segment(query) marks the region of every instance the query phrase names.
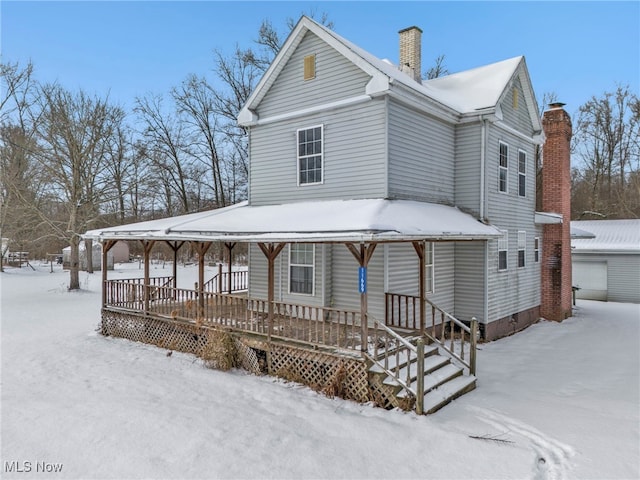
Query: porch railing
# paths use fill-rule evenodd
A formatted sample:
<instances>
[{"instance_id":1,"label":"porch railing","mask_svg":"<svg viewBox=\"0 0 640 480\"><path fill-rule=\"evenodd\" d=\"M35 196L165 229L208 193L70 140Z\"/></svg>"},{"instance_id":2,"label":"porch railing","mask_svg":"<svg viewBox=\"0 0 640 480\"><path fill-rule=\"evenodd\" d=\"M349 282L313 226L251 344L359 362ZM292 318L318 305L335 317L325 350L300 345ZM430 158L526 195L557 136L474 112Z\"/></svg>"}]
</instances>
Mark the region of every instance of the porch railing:
<instances>
[{"instance_id":1,"label":"porch railing","mask_svg":"<svg viewBox=\"0 0 640 480\"><path fill-rule=\"evenodd\" d=\"M144 278L134 278L115 281L107 281L104 286L108 305L132 309L142 309L144 305L144 293L145 289ZM175 286L173 276L163 276L161 277L151 277L148 284L150 293L150 299L161 299L163 294L167 293L165 289Z\"/></svg>"},{"instance_id":2,"label":"porch railing","mask_svg":"<svg viewBox=\"0 0 640 480\"><path fill-rule=\"evenodd\" d=\"M218 273L211 279L204 283L203 287L204 291L215 293L220 293L224 292L229 293L240 291L246 291L248 288L248 271L244 270L240 271L224 272L220 269Z\"/></svg>"},{"instance_id":3,"label":"porch railing","mask_svg":"<svg viewBox=\"0 0 640 480\"><path fill-rule=\"evenodd\" d=\"M144 293L144 285L137 281L123 280L111 280L106 282L106 306L132 310L142 313L173 318L201 324L218 325L277 338L281 338L307 344L324 346L350 350L359 350L362 343L362 329L360 312L323 307L318 307L281 302L273 302L274 319L270 330L269 319L269 305L267 300L250 299L245 296L206 292L199 293L199 291L159 285L150 287L150 291L155 293L148 303L148 310L145 310Z\"/></svg>"},{"instance_id":4,"label":"porch railing","mask_svg":"<svg viewBox=\"0 0 640 480\"><path fill-rule=\"evenodd\" d=\"M478 331L478 323L474 316L471 320L469 326L442 309L429 300L425 298L425 325L420 325L420 298L415 296L387 293L385 297L386 326L420 332L431 341L436 343L469 369L470 374L475 375L476 369L476 354Z\"/></svg>"},{"instance_id":5,"label":"porch railing","mask_svg":"<svg viewBox=\"0 0 640 480\"><path fill-rule=\"evenodd\" d=\"M157 277L149 279L150 284L146 287L142 279L110 280L105 283L106 306L114 307L194 322L198 324L213 324L307 344L334 347L353 351L363 350L375 355L381 338L380 331L385 331L385 340L392 331L389 327L401 328L418 332L429 342L434 342L469 369L470 374L475 374L476 366L477 320L473 317L470 327L429 301L425 300L425 324L423 329L419 326L420 312L420 302L418 297L394 294L386 294L386 326L370 317L374 328L369 331L366 348L362 349L364 339L361 312L348 310L273 301L273 323L269 325L269 304L267 300L251 299L243 296L175 288L172 277ZM408 356L412 354L402 338L394 332L392 336L400 349L405 349ZM145 301L145 288L149 289L148 301Z\"/></svg>"}]
</instances>

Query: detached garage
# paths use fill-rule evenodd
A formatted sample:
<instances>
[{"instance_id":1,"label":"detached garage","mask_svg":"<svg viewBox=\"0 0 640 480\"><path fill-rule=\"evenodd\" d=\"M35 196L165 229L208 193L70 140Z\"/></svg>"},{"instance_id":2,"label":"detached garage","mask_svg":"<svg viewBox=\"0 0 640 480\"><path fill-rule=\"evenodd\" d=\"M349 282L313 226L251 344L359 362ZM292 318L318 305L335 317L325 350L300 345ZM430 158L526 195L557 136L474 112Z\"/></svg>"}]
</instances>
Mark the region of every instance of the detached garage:
<instances>
[{"instance_id":1,"label":"detached garage","mask_svg":"<svg viewBox=\"0 0 640 480\"><path fill-rule=\"evenodd\" d=\"M617 302L640 303L640 219L610 220L576 221L571 222L572 231L576 229L592 233L594 238L572 238L572 281L574 286L579 288L576 293L577 298Z\"/></svg>"}]
</instances>

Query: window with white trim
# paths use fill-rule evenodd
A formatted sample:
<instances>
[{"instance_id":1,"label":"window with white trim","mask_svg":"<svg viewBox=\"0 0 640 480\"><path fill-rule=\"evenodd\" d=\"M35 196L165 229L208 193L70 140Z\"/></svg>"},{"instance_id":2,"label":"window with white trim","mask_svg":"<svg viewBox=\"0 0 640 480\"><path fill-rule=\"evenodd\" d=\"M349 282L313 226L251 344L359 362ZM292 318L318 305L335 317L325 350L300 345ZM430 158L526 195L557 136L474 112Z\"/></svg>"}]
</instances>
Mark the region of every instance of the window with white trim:
<instances>
[{"instance_id":1,"label":"window with white trim","mask_svg":"<svg viewBox=\"0 0 640 480\"><path fill-rule=\"evenodd\" d=\"M498 238L498 270L501 271L507 270L508 266L508 231L502 230L502 237Z\"/></svg>"},{"instance_id":2,"label":"window with white trim","mask_svg":"<svg viewBox=\"0 0 640 480\"><path fill-rule=\"evenodd\" d=\"M525 267L526 249L526 231L518 231L517 245L518 247L518 268Z\"/></svg>"},{"instance_id":3,"label":"window with white trim","mask_svg":"<svg viewBox=\"0 0 640 480\"><path fill-rule=\"evenodd\" d=\"M323 179L322 171L323 167L323 125L297 130L298 160L298 185L316 184L322 183Z\"/></svg>"},{"instance_id":4,"label":"window with white trim","mask_svg":"<svg viewBox=\"0 0 640 480\"><path fill-rule=\"evenodd\" d=\"M503 142L499 142L499 176L498 180L499 184L499 192L508 192L508 145Z\"/></svg>"},{"instance_id":5,"label":"window with white trim","mask_svg":"<svg viewBox=\"0 0 640 480\"><path fill-rule=\"evenodd\" d=\"M518 192L520 197L526 197L526 152L519 150L518 153Z\"/></svg>"},{"instance_id":6,"label":"window with white trim","mask_svg":"<svg viewBox=\"0 0 640 480\"><path fill-rule=\"evenodd\" d=\"M433 293L434 291L434 242L425 242L425 251L424 255L425 263L425 293Z\"/></svg>"},{"instance_id":7,"label":"window with white trim","mask_svg":"<svg viewBox=\"0 0 640 480\"><path fill-rule=\"evenodd\" d=\"M537 263L539 262L540 254L540 241L539 237L535 237L534 240L534 262Z\"/></svg>"},{"instance_id":8,"label":"window with white trim","mask_svg":"<svg viewBox=\"0 0 640 480\"><path fill-rule=\"evenodd\" d=\"M303 243L295 243L290 244L289 267L289 293L313 295L314 287L314 267L315 245Z\"/></svg>"}]
</instances>

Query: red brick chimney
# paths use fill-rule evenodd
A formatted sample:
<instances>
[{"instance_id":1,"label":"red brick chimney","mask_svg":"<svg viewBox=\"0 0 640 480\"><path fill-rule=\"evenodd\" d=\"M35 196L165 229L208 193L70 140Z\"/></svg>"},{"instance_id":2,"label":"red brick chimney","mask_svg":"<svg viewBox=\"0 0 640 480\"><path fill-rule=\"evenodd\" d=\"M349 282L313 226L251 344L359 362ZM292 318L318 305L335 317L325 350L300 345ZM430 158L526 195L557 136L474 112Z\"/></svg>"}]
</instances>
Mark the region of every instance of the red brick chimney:
<instances>
[{"instance_id":1,"label":"red brick chimney","mask_svg":"<svg viewBox=\"0 0 640 480\"><path fill-rule=\"evenodd\" d=\"M542 211L562 215L562 224L543 224L542 262L541 267L541 316L549 320L560 321L572 315L572 274L570 228L571 210L570 145L572 134L572 125L570 117L564 109L562 103L552 103L544 113L542 123L546 139L543 148L542 189Z\"/></svg>"}]
</instances>

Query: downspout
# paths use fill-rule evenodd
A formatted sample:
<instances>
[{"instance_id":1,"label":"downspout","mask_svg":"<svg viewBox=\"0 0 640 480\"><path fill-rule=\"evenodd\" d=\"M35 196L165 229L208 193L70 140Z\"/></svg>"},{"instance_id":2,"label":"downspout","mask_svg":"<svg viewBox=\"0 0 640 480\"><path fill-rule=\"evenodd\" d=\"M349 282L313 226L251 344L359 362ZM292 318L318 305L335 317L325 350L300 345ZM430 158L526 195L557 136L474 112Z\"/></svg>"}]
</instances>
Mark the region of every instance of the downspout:
<instances>
[{"instance_id":1,"label":"downspout","mask_svg":"<svg viewBox=\"0 0 640 480\"><path fill-rule=\"evenodd\" d=\"M485 240L484 243L484 288L483 311L483 322L485 326L490 322L488 322L489 314L488 308L489 288L488 282L489 280L488 264L489 256L489 240ZM484 335L486 336L486 331L484 331Z\"/></svg>"},{"instance_id":2,"label":"downspout","mask_svg":"<svg viewBox=\"0 0 640 480\"><path fill-rule=\"evenodd\" d=\"M480 205L479 212L480 220L484 222L485 216L485 163L486 133L486 119L480 114L481 128L481 136L480 177Z\"/></svg>"},{"instance_id":3,"label":"downspout","mask_svg":"<svg viewBox=\"0 0 640 480\"><path fill-rule=\"evenodd\" d=\"M485 173L486 161L486 119L480 114L481 127L481 131L480 184L480 206L479 210L480 214L480 220L485 222L486 212L485 204L486 192L486 177ZM489 251L489 240L484 240L484 270L483 274L484 278L483 301L483 321L486 326L488 323L488 307L489 287L488 283L489 279L488 269Z\"/></svg>"}]
</instances>

